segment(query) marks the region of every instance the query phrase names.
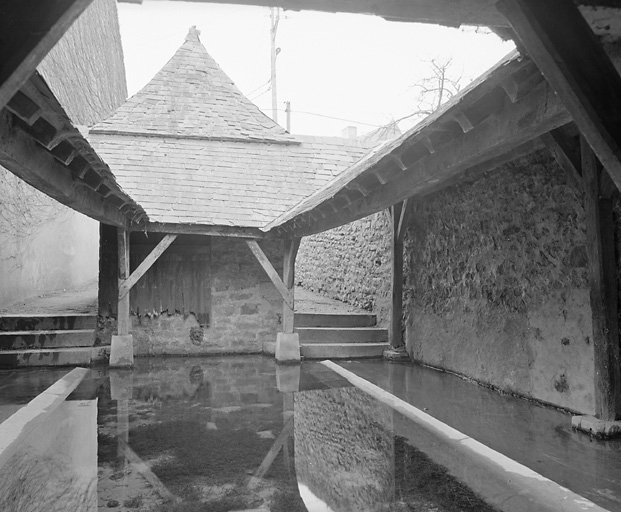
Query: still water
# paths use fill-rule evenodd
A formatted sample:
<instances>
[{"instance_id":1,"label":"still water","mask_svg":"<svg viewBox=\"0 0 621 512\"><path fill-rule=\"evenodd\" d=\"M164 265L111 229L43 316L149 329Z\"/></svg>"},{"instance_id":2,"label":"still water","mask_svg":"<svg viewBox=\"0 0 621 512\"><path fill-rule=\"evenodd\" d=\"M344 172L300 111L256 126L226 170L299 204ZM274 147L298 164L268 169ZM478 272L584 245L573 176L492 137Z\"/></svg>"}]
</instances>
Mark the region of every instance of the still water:
<instances>
[{"instance_id":1,"label":"still water","mask_svg":"<svg viewBox=\"0 0 621 512\"><path fill-rule=\"evenodd\" d=\"M0 511L126 511L179 512L202 511L343 512L371 511L470 512L542 510L521 496L504 497L502 489L490 488L490 479L463 463L457 471L450 448L439 449L438 442L419 430L412 422L319 363L305 363L300 366L278 366L271 358L256 356L214 358L138 359L134 370L91 370L74 392L16 452L4 461L0 453ZM0 398L0 414L7 414L27 402L29 389L32 397L67 371L0 372L0 397L8 390L19 390L17 404Z\"/></svg>"}]
</instances>

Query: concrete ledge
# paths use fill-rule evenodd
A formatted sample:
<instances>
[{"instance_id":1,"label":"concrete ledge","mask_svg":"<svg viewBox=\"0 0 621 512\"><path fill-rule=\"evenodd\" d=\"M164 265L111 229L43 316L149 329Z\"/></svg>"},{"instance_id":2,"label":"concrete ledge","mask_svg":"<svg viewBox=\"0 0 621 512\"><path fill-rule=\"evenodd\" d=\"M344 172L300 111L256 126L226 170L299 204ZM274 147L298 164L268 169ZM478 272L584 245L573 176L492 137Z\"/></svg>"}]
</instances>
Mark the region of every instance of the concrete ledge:
<instances>
[{"instance_id":1,"label":"concrete ledge","mask_svg":"<svg viewBox=\"0 0 621 512\"><path fill-rule=\"evenodd\" d=\"M608 439L617 437L621 437L621 421L606 421L598 419L592 416L572 416L572 428L579 431L587 433L594 436L599 439Z\"/></svg>"},{"instance_id":2,"label":"concrete ledge","mask_svg":"<svg viewBox=\"0 0 621 512\"><path fill-rule=\"evenodd\" d=\"M2 467L25 441L35 429L43 425L52 413L65 402L66 397L77 387L90 370L82 368L75 368L19 410L0 425L0 467Z\"/></svg>"},{"instance_id":3,"label":"concrete ledge","mask_svg":"<svg viewBox=\"0 0 621 512\"><path fill-rule=\"evenodd\" d=\"M129 335L113 335L111 340L110 359L109 367L118 368L127 368L132 367L134 363L133 341L133 337L130 333Z\"/></svg>"},{"instance_id":4,"label":"concrete ledge","mask_svg":"<svg viewBox=\"0 0 621 512\"><path fill-rule=\"evenodd\" d=\"M297 363L301 362L299 336L297 333L277 333L277 336L275 352L275 358L278 363Z\"/></svg>"},{"instance_id":5,"label":"concrete ledge","mask_svg":"<svg viewBox=\"0 0 621 512\"><path fill-rule=\"evenodd\" d=\"M321 363L343 377L359 389L370 395L410 420L409 424L417 426L415 435L409 439L414 442L424 435L427 439L423 447L418 447L436 462L446 467L451 473L460 475L460 479L491 505L508 512L536 511L541 512L607 512L605 509L555 482L464 434L383 389L360 377L331 361L325 361Z\"/></svg>"}]
</instances>

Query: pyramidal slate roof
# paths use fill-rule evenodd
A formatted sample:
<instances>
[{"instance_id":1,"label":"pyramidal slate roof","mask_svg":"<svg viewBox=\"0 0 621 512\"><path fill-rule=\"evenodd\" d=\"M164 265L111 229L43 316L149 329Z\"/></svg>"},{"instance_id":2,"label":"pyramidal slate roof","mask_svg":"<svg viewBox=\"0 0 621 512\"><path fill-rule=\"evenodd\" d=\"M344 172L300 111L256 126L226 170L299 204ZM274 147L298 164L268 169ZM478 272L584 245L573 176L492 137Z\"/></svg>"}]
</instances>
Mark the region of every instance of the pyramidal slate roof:
<instances>
[{"instance_id":1,"label":"pyramidal slate roof","mask_svg":"<svg viewBox=\"0 0 621 512\"><path fill-rule=\"evenodd\" d=\"M287 143L297 143L295 139L246 98L208 53L199 40L200 31L192 26L184 43L167 63L144 88L126 102L110 117L93 127L92 132L98 132L149 135L162 135L219 140L265 141Z\"/></svg>"},{"instance_id":2,"label":"pyramidal slate roof","mask_svg":"<svg viewBox=\"0 0 621 512\"><path fill-rule=\"evenodd\" d=\"M145 211L150 222L161 223L262 228L320 188L368 152L369 144L358 140L329 137L294 137L266 116L243 95L209 55L198 39L198 31L192 27L183 45L166 65L141 91L131 98L111 116L91 129L89 140L98 153L110 167L120 185Z\"/></svg>"}]
</instances>

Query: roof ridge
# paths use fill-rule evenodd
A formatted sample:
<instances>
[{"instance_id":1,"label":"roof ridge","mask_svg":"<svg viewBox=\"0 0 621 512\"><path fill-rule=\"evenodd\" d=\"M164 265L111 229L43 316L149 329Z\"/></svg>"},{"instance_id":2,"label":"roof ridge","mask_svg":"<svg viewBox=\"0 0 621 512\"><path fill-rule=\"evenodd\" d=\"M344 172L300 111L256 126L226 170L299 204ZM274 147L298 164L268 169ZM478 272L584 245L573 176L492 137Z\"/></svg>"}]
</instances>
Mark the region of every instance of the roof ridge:
<instances>
[{"instance_id":1,"label":"roof ridge","mask_svg":"<svg viewBox=\"0 0 621 512\"><path fill-rule=\"evenodd\" d=\"M243 94L209 54L199 39L200 32L194 25L189 30L184 42L157 74L137 93L130 98L109 117L92 128L98 132L155 133L166 136L215 138L297 142L297 139L265 114Z\"/></svg>"}]
</instances>

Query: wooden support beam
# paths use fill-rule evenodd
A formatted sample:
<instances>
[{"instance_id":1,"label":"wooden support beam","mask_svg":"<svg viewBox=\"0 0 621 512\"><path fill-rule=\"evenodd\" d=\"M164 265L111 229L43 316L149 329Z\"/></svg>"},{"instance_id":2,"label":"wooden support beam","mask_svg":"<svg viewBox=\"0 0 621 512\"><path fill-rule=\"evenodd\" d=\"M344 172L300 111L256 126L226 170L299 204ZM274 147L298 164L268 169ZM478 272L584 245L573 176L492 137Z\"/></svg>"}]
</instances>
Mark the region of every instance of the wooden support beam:
<instances>
[{"instance_id":1,"label":"wooden support beam","mask_svg":"<svg viewBox=\"0 0 621 512\"><path fill-rule=\"evenodd\" d=\"M93 0L57 0L53 1L23 0L4 2L0 11L0 34L2 34L2 45L0 45L0 110L6 105L33 73L38 65L71 25Z\"/></svg>"},{"instance_id":2,"label":"wooden support beam","mask_svg":"<svg viewBox=\"0 0 621 512\"><path fill-rule=\"evenodd\" d=\"M408 209L409 199L405 199L401 204L402 205L398 222L397 235L399 239L403 240L405 233L405 229L407 229L407 215Z\"/></svg>"},{"instance_id":3,"label":"wooden support beam","mask_svg":"<svg viewBox=\"0 0 621 512\"><path fill-rule=\"evenodd\" d=\"M194 225L175 224L167 223L149 222L146 226L146 230L150 232L168 233L175 234L183 234L227 237L246 238L251 238L260 239L265 238L265 233L256 228L245 228L228 226Z\"/></svg>"},{"instance_id":4,"label":"wooden support beam","mask_svg":"<svg viewBox=\"0 0 621 512\"><path fill-rule=\"evenodd\" d=\"M178 235L167 234L146 257L132 273L124 281L119 283L119 299L121 299L128 295L131 289L138 281L151 267L169 246L174 242Z\"/></svg>"},{"instance_id":5,"label":"wooden support beam","mask_svg":"<svg viewBox=\"0 0 621 512\"><path fill-rule=\"evenodd\" d=\"M125 216L98 194L84 187L80 186L80 182L72 174L72 165L68 166L63 165L51 154L37 143L27 134L11 122L11 114L5 112L0 114L0 164L14 174L42 192L71 208L90 217L110 225L123 228L126 224ZM76 157L71 164L75 162L82 157Z\"/></svg>"},{"instance_id":6,"label":"wooden support beam","mask_svg":"<svg viewBox=\"0 0 621 512\"><path fill-rule=\"evenodd\" d=\"M292 298L293 305L291 307L285 301L283 304L283 315L282 324L284 333L294 333L294 291L295 261L301 240L302 239L295 237L284 239L283 279L283 282L289 293Z\"/></svg>"},{"instance_id":7,"label":"wooden support beam","mask_svg":"<svg viewBox=\"0 0 621 512\"><path fill-rule=\"evenodd\" d=\"M402 328L403 304L403 238L406 219L407 201L403 201L390 207L391 232L392 236L391 251L392 275L391 292L392 300L390 329L389 330L391 346L396 348L403 345Z\"/></svg>"},{"instance_id":8,"label":"wooden support beam","mask_svg":"<svg viewBox=\"0 0 621 512\"><path fill-rule=\"evenodd\" d=\"M290 309L294 309L294 300L293 296L283 281L278 274L269 260L260 247L256 240L246 240L246 243L277 289L286 304Z\"/></svg>"},{"instance_id":9,"label":"wooden support beam","mask_svg":"<svg viewBox=\"0 0 621 512\"><path fill-rule=\"evenodd\" d=\"M118 228L117 233L118 258L119 270L119 292L118 301L117 324L117 334L120 336L128 335L131 326L130 319L130 311L129 294L121 294L121 290L129 276L130 272L130 261L129 234L127 230L123 228Z\"/></svg>"},{"instance_id":10,"label":"wooden support beam","mask_svg":"<svg viewBox=\"0 0 621 512\"><path fill-rule=\"evenodd\" d=\"M612 199L600 197L598 163L595 155L583 137L581 141L582 161L582 169L585 191L585 206L590 276L590 294L592 314L594 361L595 395L595 411L598 418L607 421L613 421L621 418L621 371L619 355L619 332L617 304L617 275L615 253Z\"/></svg>"},{"instance_id":11,"label":"wooden support beam","mask_svg":"<svg viewBox=\"0 0 621 512\"><path fill-rule=\"evenodd\" d=\"M537 65L548 82L559 96L581 132L589 143L619 189L621 189L621 122L618 117L621 110L621 78L598 40L572 0L501 0L495 5L506 16L522 45Z\"/></svg>"},{"instance_id":12,"label":"wooden support beam","mask_svg":"<svg viewBox=\"0 0 621 512\"><path fill-rule=\"evenodd\" d=\"M542 135L541 139L552 154L560 167L564 170L573 186L579 190L583 189L582 177L580 174L580 162L576 160L568 142L566 141L564 136L557 129Z\"/></svg>"}]
</instances>

